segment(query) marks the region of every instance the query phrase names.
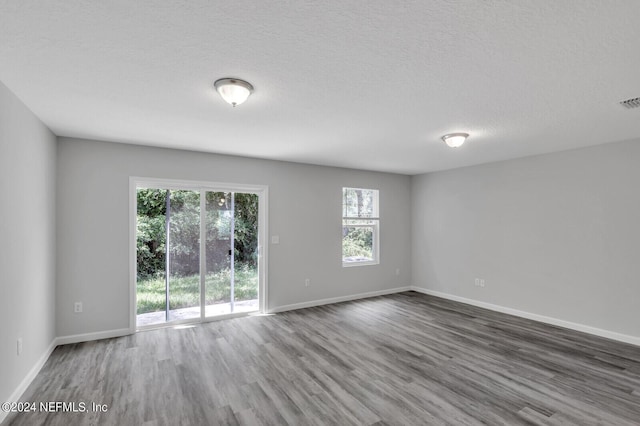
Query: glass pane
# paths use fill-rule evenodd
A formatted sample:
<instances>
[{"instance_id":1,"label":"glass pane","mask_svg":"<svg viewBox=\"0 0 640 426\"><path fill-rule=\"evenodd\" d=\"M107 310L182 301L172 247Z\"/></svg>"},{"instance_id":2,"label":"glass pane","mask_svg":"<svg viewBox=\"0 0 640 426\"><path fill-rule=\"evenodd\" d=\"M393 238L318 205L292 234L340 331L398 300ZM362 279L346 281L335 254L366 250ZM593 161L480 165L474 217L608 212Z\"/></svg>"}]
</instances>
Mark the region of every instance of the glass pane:
<instances>
[{"instance_id":1,"label":"glass pane","mask_svg":"<svg viewBox=\"0 0 640 426\"><path fill-rule=\"evenodd\" d=\"M155 189L137 189L137 325L142 326L170 321L200 317L200 222L200 191ZM206 254L206 268L204 272L205 312L207 316L258 310L258 196L254 194L223 192L205 192L205 210L202 215L206 230L205 250Z\"/></svg>"},{"instance_id":2,"label":"glass pane","mask_svg":"<svg viewBox=\"0 0 640 426\"><path fill-rule=\"evenodd\" d=\"M257 267L258 211L258 196L254 194L223 192L206 192L207 258L206 282L205 286L206 300L205 316L212 316L237 312L258 311L258 271Z\"/></svg>"},{"instance_id":3,"label":"glass pane","mask_svg":"<svg viewBox=\"0 0 640 426\"><path fill-rule=\"evenodd\" d=\"M199 274L200 250L200 193L196 191L172 190L170 194L170 207L168 212L169 220L169 308L169 321L200 317L200 278Z\"/></svg>"},{"instance_id":4,"label":"glass pane","mask_svg":"<svg viewBox=\"0 0 640 426\"><path fill-rule=\"evenodd\" d=\"M376 217L378 216L377 207L377 198L378 190L351 188L343 188L343 217L354 217L361 218Z\"/></svg>"},{"instance_id":5,"label":"glass pane","mask_svg":"<svg viewBox=\"0 0 640 426\"><path fill-rule=\"evenodd\" d=\"M167 191L160 189L137 189L137 249L136 253L137 269L137 326L162 323L166 320L165 310L166 306L165 278L166 264L165 246L166 240L166 199Z\"/></svg>"},{"instance_id":6,"label":"glass pane","mask_svg":"<svg viewBox=\"0 0 640 426\"><path fill-rule=\"evenodd\" d=\"M231 289L230 285L231 245L231 194L222 192L206 192L206 269L205 292L205 316L225 314L231 313Z\"/></svg>"},{"instance_id":7,"label":"glass pane","mask_svg":"<svg viewBox=\"0 0 640 426\"><path fill-rule=\"evenodd\" d=\"M342 242L343 262L347 263L356 262L369 262L374 260L373 253L373 245L374 227L364 226L353 226L345 225L343 228L343 238Z\"/></svg>"},{"instance_id":8,"label":"glass pane","mask_svg":"<svg viewBox=\"0 0 640 426\"><path fill-rule=\"evenodd\" d=\"M258 194L235 193L234 226L234 312L247 312L259 310L258 296Z\"/></svg>"}]
</instances>

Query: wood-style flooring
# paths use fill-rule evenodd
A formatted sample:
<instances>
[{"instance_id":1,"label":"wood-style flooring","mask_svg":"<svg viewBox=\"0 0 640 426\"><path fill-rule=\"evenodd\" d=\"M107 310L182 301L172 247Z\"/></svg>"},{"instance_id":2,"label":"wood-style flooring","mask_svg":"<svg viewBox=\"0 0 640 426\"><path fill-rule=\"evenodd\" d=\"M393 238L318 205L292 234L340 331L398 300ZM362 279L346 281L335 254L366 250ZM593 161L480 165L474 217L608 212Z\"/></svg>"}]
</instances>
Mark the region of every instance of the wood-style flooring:
<instances>
[{"instance_id":1,"label":"wood-style flooring","mask_svg":"<svg viewBox=\"0 0 640 426\"><path fill-rule=\"evenodd\" d=\"M58 347L22 398L23 401L56 401L108 405L106 413L24 413L7 418L8 425L233 425L237 424L346 425L478 425L640 425L640 348L572 331L413 292L397 294L282 313L220 321L180 329L166 328L124 337Z\"/></svg>"}]
</instances>

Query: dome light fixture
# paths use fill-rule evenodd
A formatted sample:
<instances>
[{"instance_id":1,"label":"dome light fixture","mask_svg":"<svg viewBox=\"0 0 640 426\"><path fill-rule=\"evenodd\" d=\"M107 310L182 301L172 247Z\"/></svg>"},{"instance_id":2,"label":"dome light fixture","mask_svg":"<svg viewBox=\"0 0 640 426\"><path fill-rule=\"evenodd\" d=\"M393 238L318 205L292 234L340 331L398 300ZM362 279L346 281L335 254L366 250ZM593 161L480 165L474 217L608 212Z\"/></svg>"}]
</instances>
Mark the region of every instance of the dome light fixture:
<instances>
[{"instance_id":1,"label":"dome light fixture","mask_svg":"<svg viewBox=\"0 0 640 426\"><path fill-rule=\"evenodd\" d=\"M457 148L463 145L469 135L468 133L453 133L442 136L442 140L451 148Z\"/></svg>"},{"instance_id":2,"label":"dome light fixture","mask_svg":"<svg viewBox=\"0 0 640 426\"><path fill-rule=\"evenodd\" d=\"M232 78L223 78L215 81L214 86L216 90L225 101L234 107L245 102L254 89L252 85L248 82L240 79Z\"/></svg>"}]
</instances>

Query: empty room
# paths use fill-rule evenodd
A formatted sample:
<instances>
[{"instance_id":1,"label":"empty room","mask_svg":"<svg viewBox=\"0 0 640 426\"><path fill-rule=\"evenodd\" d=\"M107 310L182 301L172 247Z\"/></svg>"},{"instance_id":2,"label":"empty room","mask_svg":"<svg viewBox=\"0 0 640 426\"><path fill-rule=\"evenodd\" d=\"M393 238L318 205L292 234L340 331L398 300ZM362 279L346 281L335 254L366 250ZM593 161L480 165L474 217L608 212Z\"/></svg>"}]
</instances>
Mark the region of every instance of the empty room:
<instances>
[{"instance_id":1,"label":"empty room","mask_svg":"<svg viewBox=\"0 0 640 426\"><path fill-rule=\"evenodd\" d=\"M634 0L398 1L111 1L75 0L55 2L7 0L0 5L0 425L640 425L640 72L640 2Z\"/></svg>"}]
</instances>

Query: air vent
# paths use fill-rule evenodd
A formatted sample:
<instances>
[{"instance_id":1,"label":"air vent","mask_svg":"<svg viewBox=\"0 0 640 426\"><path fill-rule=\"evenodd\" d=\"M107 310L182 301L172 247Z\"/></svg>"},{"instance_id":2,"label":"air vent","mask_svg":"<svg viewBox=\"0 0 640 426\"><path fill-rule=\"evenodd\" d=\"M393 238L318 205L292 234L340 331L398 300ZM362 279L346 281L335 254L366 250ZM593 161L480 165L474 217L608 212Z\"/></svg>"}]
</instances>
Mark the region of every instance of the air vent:
<instances>
[{"instance_id":1,"label":"air vent","mask_svg":"<svg viewBox=\"0 0 640 426\"><path fill-rule=\"evenodd\" d=\"M636 97L638 98L634 98L622 101L620 103L622 106L628 109L631 109L640 107L640 97Z\"/></svg>"}]
</instances>

